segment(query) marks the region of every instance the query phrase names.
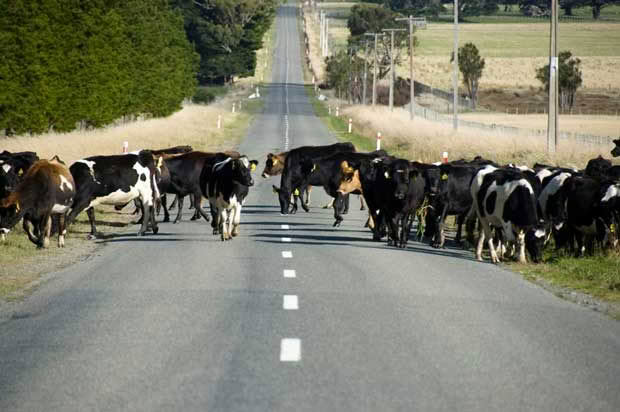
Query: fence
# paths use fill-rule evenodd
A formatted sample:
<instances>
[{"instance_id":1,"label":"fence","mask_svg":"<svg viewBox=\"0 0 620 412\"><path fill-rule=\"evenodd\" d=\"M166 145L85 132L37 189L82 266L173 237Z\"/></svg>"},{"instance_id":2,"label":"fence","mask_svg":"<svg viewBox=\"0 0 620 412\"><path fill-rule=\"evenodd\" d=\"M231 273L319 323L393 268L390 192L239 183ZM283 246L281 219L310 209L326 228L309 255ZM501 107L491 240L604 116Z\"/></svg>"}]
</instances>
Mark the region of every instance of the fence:
<instances>
[{"instance_id":1,"label":"fence","mask_svg":"<svg viewBox=\"0 0 620 412\"><path fill-rule=\"evenodd\" d=\"M530 129L494 124L489 124L459 119L458 122L459 126L468 127L495 133L500 135L515 136L540 136L542 137L547 135L546 129ZM563 132L559 132L557 137L561 140L571 140L583 143L596 145L613 144L613 137L605 136L599 136L579 133ZM444 115L419 105L415 104L414 111L416 115L430 121L453 125L453 117ZM404 108L408 110L409 106L407 104Z\"/></svg>"}]
</instances>

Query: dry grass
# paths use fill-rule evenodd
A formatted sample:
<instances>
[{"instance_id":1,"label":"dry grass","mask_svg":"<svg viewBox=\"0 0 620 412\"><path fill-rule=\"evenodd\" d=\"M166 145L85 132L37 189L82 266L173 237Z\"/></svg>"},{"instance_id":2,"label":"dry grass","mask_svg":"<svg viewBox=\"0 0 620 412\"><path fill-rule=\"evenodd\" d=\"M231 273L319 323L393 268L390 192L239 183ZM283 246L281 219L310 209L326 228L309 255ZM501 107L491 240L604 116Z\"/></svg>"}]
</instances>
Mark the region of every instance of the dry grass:
<instances>
[{"instance_id":1,"label":"dry grass","mask_svg":"<svg viewBox=\"0 0 620 412\"><path fill-rule=\"evenodd\" d=\"M305 16L304 23L305 27L305 31L308 36L309 44L309 58L311 69L318 83L324 82L325 77L325 63L321 56L320 37L319 33L320 31L320 23L315 19L315 15L312 14L309 9L306 9L304 14Z\"/></svg>"},{"instance_id":2,"label":"dry grass","mask_svg":"<svg viewBox=\"0 0 620 412\"><path fill-rule=\"evenodd\" d=\"M598 135L599 136L617 136L619 133L619 122L618 117L612 116L570 115L560 115L559 122L560 131ZM498 124L530 129L547 129L547 115L540 114L522 115L513 115L498 113L465 113L460 115L464 120L475 121L490 124Z\"/></svg>"},{"instance_id":3,"label":"dry grass","mask_svg":"<svg viewBox=\"0 0 620 412\"><path fill-rule=\"evenodd\" d=\"M549 156L546 152L546 138L531 136L501 136L487 132L462 127L455 133L450 124L437 123L418 118L410 121L408 111L398 108L391 112L386 107L351 106L343 109L343 115L353 118L356 132L368 136L374 136L378 130L382 133L384 146L389 148L400 156L425 162L433 162L440 161L442 152L448 151L450 159L466 158L470 159L477 155L503 163L514 163L532 165L539 162L584 168L588 159L601 155L608 158L611 147L607 146L588 145L569 141L561 141L555 156Z\"/></svg>"}]
</instances>

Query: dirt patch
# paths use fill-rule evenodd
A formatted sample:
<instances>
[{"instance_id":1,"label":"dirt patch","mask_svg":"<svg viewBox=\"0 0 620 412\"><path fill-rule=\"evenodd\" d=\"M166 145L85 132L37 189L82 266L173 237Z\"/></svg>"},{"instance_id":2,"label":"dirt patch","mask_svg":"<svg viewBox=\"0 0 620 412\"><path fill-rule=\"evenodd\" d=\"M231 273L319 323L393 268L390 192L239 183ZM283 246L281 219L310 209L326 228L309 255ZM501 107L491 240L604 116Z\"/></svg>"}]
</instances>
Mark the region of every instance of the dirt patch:
<instances>
[{"instance_id":1,"label":"dirt patch","mask_svg":"<svg viewBox=\"0 0 620 412\"><path fill-rule=\"evenodd\" d=\"M478 101L479 107L493 111L514 114L522 114L545 113L548 109L548 97L546 93L538 88L532 87L526 89L503 89L495 88L480 90ZM572 114L607 115L614 115L616 116L620 114L620 91L616 90L596 89L586 89L577 92L576 103L572 110ZM564 110L563 113L570 113L570 110Z\"/></svg>"}]
</instances>

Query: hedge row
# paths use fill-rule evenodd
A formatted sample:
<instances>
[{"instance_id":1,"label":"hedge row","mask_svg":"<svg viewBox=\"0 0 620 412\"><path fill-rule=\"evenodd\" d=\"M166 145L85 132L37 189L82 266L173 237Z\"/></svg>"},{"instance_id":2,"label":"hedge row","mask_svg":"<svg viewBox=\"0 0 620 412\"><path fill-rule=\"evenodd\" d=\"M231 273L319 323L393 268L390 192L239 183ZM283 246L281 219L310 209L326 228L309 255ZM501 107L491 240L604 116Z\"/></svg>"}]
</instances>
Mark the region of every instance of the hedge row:
<instances>
[{"instance_id":1,"label":"hedge row","mask_svg":"<svg viewBox=\"0 0 620 412\"><path fill-rule=\"evenodd\" d=\"M196 85L195 75L198 68L199 58L186 37L183 17L179 11L173 11L166 0L12 0L0 8L0 112L0 129L7 134L38 133L50 130L66 131L75 130L77 123L99 128L123 116L139 115L166 116L179 109L184 98L193 95Z\"/></svg>"}]
</instances>

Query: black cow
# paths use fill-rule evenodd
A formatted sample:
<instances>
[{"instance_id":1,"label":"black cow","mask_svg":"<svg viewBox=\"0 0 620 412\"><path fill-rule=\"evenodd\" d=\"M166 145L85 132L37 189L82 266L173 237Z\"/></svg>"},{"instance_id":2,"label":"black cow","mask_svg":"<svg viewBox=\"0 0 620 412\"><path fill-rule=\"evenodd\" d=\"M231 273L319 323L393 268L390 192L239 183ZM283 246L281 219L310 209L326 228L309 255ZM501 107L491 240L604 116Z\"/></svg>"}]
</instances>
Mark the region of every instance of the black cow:
<instances>
[{"instance_id":1,"label":"black cow","mask_svg":"<svg viewBox=\"0 0 620 412\"><path fill-rule=\"evenodd\" d=\"M619 157L620 155L620 138L618 139L613 140L613 142L615 145L615 146L610 153L614 157Z\"/></svg>"},{"instance_id":2,"label":"black cow","mask_svg":"<svg viewBox=\"0 0 620 412\"><path fill-rule=\"evenodd\" d=\"M161 168L161 164L156 164L150 151L142 151L137 155L131 154L108 156L94 156L77 161L69 168L76 184L76 196L70 212L67 218L68 224L72 223L79 213L86 209L91 227L90 238L97 237L94 206L102 204L113 205L122 205L126 204L134 199L139 198L143 206L143 220L138 235L144 235L150 222L154 233L158 233L158 228L154 218L154 203L159 196L158 183Z\"/></svg>"},{"instance_id":3,"label":"black cow","mask_svg":"<svg viewBox=\"0 0 620 412\"><path fill-rule=\"evenodd\" d=\"M249 187L254 184L251 174L258 164L257 160L249 160L245 155L238 158L227 157L221 161L219 156L214 159L220 161L207 163L201 177L201 184L203 193L209 200L212 218L213 234L220 233L222 241L230 240L239 234L240 216L243 203L249 191Z\"/></svg>"},{"instance_id":4,"label":"black cow","mask_svg":"<svg viewBox=\"0 0 620 412\"><path fill-rule=\"evenodd\" d=\"M519 252L519 262L526 263L525 247L529 252L533 261L537 262L541 259L540 242L545 238L545 231L540 226L537 210L537 201L530 183L520 171L512 169L500 169L494 170L490 167L485 167L479 171L472 181L471 188L471 195L474 200L473 206L483 230L478 243L476 253L476 258L482 261L482 248L485 237L487 239L492 261L496 264L500 260L493 243L491 228L495 227L500 233L503 239L508 242L516 241Z\"/></svg>"},{"instance_id":5,"label":"black cow","mask_svg":"<svg viewBox=\"0 0 620 412\"><path fill-rule=\"evenodd\" d=\"M369 153L342 152L319 158L312 160L306 158L302 160L300 166L302 178L300 182L300 186L302 190L309 186L322 186L327 194L335 199L332 205L334 212L335 221L333 226L339 226L343 220L342 215L348 213L349 203L349 195L339 192L339 188L344 177L344 172L343 165L350 163L354 164L364 160L370 160L387 155L386 151L381 150ZM360 194L362 193L354 190L354 194Z\"/></svg>"},{"instance_id":6,"label":"black cow","mask_svg":"<svg viewBox=\"0 0 620 412\"><path fill-rule=\"evenodd\" d=\"M381 209L388 229L388 244L402 248L406 247L416 210L422 205L425 195L425 180L418 169L410 162L404 159L395 159L381 163L385 187L384 190L387 195L384 199L384 204Z\"/></svg>"},{"instance_id":7,"label":"black cow","mask_svg":"<svg viewBox=\"0 0 620 412\"><path fill-rule=\"evenodd\" d=\"M219 154L216 153L194 151L175 156L165 159L165 163L168 169L170 176L170 180L164 183L164 187L161 188L162 193L168 193L177 195L178 206L177 207L177 215L173 223L178 223L181 219L183 204L183 198L188 195L192 196L195 209L193 220L202 216L208 223L210 219L201 206L202 193L201 186L201 175L205 165ZM232 152L230 157L239 157L233 156ZM165 217L163 221L167 221Z\"/></svg>"},{"instance_id":8,"label":"black cow","mask_svg":"<svg viewBox=\"0 0 620 412\"><path fill-rule=\"evenodd\" d=\"M585 252L592 253L595 239L599 241L603 246L614 245L618 242L616 232L620 215L620 184L609 182L603 182L595 178L574 176L568 179L565 184L567 195L566 209L567 213L567 221L577 243L576 255L580 255Z\"/></svg>"},{"instance_id":9,"label":"black cow","mask_svg":"<svg viewBox=\"0 0 620 412\"><path fill-rule=\"evenodd\" d=\"M21 178L27 171L39 158L34 152L18 152L12 153L4 150L0 155L0 199L5 197L16 188Z\"/></svg>"},{"instance_id":10,"label":"black cow","mask_svg":"<svg viewBox=\"0 0 620 412\"><path fill-rule=\"evenodd\" d=\"M463 223L468 215L472 205L472 197L470 191L470 184L472 179L478 168L476 166L444 164L439 167L439 181L436 196L430 196L429 201L431 208L427 216L427 227L429 232L433 234L433 247L443 247L445 241L444 228L445 220L448 215L456 215L458 227L455 242L460 242Z\"/></svg>"},{"instance_id":11,"label":"black cow","mask_svg":"<svg viewBox=\"0 0 620 412\"><path fill-rule=\"evenodd\" d=\"M304 188L300 186L306 176L302 168L302 160L306 164L322 157L326 157L333 154L341 152L356 152L353 143L347 142L345 143L338 143L326 146L304 146L291 150L286 157L284 168L282 172L280 187L278 191L279 201L282 214L288 214L291 195L296 189L301 189L302 193Z\"/></svg>"},{"instance_id":12,"label":"black cow","mask_svg":"<svg viewBox=\"0 0 620 412\"><path fill-rule=\"evenodd\" d=\"M23 225L28 238L40 248L48 248L52 226L52 216L58 216L58 247L64 247L65 227L65 216L73 202L75 191L75 184L71 174L65 165L56 157L51 160L40 160L34 163L25 174L16 189L5 198L0 201L0 233L5 234L23 218Z\"/></svg>"},{"instance_id":13,"label":"black cow","mask_svg":"<svg viewBox=\"0 0 620 412\"><path fill-rule=\"evenodd\" d=\"M606 159L599 155L597 158L591 159L588 162L584 173L586 176L599 179L605 177L606 171L612 167L612 164L610 160Z\"/></svg>"},{"instance_id":14,"label":"black cow","mask_svg":"<svg viewBox=\"0 0 620 412\"><path fill-rule=\"evenodd\" d=\"M567 217L566 206L567 193L565 184L568 179L575 174L567 171L558 171L545 178L542 183L542 188L541 192L538 196L538 204L541 218L546 222L547 228L547 234L552 233L556 244L557 249L567 246L570 235L567 231L568 226L565 225Z\"/></svg>"}]
</instances>

